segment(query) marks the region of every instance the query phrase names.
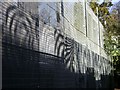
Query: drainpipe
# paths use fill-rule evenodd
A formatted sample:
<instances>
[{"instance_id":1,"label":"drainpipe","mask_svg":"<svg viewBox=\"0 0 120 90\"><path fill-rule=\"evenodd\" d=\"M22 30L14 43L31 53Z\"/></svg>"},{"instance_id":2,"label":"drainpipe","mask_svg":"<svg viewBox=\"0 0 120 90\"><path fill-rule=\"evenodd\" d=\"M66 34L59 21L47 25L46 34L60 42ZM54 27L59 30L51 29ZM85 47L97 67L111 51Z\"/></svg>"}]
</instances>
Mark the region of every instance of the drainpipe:
<instances>
[{"instance_id":1,"label":"drainpipe","mask_svg":"<svg viewBox=\"0 0 120 90\"><path fill-rule=\"evenodd\" d=\"M85 22L86 26L85 24L86 28L86 38L87 36L87 27L88 29L87 24L87 15L86 10L87 12L86 7L86 0L84 1L85 7Z\"/></svg>"},{"instance_id":2,"label":"drainpipe","mask_svg":"<svg viewBox=\"0 0 120 90\"><path fill-rule=\"evenodd\" d=\"M65 26L64 19L64 9L63 0L61 0L61 13L63 20L63 31L62 29L63 33L63 41L64 39L63 43L64 42L63 48L63 52L65 55L65 28L64 24ZM65 59L64 54L62 58L63 58L63 63L65 63Z\"/></svg>"},{"instance_id":3,"label":"drainpipe","mask_svg":"<svg viewBox=\"0 0 120 90\"><path fill-rule=\"evenodd\" d=\"M87 35L88 33L87 33L87 28L89 27L87 26L87 9L86 8L87 5L86 5L87 3L86 3L87 2L86 0L84 1L84 5L85 5L85 26L86 26L86 39L88 35ZM85 88L87 88L87 73L85 72ZM86 69L85 71L87 70L86 66L85 66L85 69ZM86 44L87 45L87 44ZM87 47L88 47L88 46Z\"/></svg>"}]
</instances>

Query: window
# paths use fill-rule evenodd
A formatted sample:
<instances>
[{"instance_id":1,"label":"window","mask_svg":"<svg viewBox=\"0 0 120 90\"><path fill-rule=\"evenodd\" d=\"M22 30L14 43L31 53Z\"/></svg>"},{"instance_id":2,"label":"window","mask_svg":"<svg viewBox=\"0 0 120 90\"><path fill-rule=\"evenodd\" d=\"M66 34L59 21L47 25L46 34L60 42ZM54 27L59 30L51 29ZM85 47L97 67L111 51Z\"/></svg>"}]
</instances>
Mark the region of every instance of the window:
<instances>
[{"instance_id":1,"label":"window","mask_svg":"<svg viewBox=\"0 0 120 90\"><path fill-rule=\"evenodd\" d=\"M40 2L39 6L39 10L40 18L44 23L45 24L51 25L51 26L55 27L57 24L58 23L60 22L60 18L59 7L58 7L56 2L48 2L50 3L46 2Z\"/></svg>"}]
</instances>

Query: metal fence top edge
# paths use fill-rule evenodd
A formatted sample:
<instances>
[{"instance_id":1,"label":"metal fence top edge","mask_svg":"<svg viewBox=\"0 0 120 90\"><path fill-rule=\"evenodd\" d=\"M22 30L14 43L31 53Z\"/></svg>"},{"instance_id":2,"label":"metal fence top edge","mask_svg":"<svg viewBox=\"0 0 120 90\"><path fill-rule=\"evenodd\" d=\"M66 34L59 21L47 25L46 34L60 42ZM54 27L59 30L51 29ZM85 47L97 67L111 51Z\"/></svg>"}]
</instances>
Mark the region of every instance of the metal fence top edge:
<instances>
[{"instance_id":1,"label":"metal fence top edge","mask_svg":"<svg viewBox=\"0 0 120 90\"><path fill-rule=\"evenodd\" d=\"M91 2L90 0L3 0L0 2ZM92 2L98 2L101 0L93 0ZM104 2L110 2L108 0L104 0Z\"/></svg>"}]
</instances>

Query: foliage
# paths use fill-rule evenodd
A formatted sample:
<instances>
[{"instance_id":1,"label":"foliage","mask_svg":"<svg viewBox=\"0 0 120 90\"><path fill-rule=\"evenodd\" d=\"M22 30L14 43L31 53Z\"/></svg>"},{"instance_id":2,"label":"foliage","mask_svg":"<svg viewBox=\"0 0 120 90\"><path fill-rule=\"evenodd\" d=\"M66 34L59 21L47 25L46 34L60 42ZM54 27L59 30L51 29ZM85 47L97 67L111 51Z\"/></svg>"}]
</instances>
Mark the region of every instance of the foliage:
<instances>
[{"instance_id":1,"label":"foliage","mask_svg":"<svg viewBox=\"0 0 120 90\"><path fill-rule=\"evenodd\" d=\"M116 14L117 10L113 10L113 11L111 14L109 11L109 7L113 6L112 5L112 3L110 2L104 2L101 4L100 4L96 2L90 2L90 6L94 12L96 14L103 25L105 30L104 35L104 48L106 52L110 57L111 55L111 58L113 62L115 70L118 70L116 71L120 72L120 66L119 68L120 62L120 30L119 32L120 28L120 21L118 20L118 16L117 12Z\"/></svg>"}]
</instances>

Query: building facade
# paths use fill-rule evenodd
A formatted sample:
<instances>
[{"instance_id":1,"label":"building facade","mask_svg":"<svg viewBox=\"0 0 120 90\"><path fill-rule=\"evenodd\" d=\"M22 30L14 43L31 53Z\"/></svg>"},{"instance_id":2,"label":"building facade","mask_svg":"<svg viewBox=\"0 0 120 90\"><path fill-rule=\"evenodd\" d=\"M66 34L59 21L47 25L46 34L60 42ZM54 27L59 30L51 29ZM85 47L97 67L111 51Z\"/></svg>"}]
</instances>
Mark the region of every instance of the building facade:
<instances>
[{"instance_id":1,"label":"building facade","mask_svg":"<svg viewBox=\"0 0 120 90\"><path fill-rule=\"evenodd\" d=\"M80 2L79 0L75 2L21 2L17 3L13 2L3 2L2 5L2 46L2 52L3 50L2 56L3 56L2 60L3 68L2 67L3 73L3 88L12 88L17 87L17 88L21 87L25 88L25 87L29 88L33 87L34 88L43 88L43 87L47 88L52 87L59 88L63 87L64 88L105 88L112 88L111 82L112 78L111 70L112 70L111 62L109 58L105 53L103 46L103 36L104 28L86 2Z\"/></svg>"}]
</instances>

